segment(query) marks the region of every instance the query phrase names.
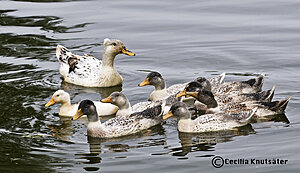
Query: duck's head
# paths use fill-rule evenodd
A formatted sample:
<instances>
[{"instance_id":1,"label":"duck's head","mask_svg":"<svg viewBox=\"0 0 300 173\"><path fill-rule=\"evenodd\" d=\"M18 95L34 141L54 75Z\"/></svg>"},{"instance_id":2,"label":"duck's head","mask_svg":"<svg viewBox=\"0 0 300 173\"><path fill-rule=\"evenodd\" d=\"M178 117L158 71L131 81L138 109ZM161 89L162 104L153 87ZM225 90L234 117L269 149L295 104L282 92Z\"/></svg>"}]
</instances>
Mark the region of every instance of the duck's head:
<instances>
[{"instance_id":1,"label":"duck's head","mask_svg":"<svg viewBox=\"0 0 300 173\"><path fill-rule=\"evenodd\" d=\"M144 86L148 85L152 85L154 86L156 90L160 90L165 89L165 82L161 74L157 72L152 72L148 74L144 81L143 81L139 84L137 85L141 87Z\"/></svg>"},{"instance_id":2,"label":"duck's head","mask_svg":"<svg viewBox=\"0 0 300 173\"><path fill-rule=\"evenodd\" d=\"M129 56L135 56L135 54L128 50L123 43L119 40L114 40L106 38L103 43L104 47L104 54L110 55L114 57L115 56L119 54L125 54Z\"/></svg>"},{"instance_id":3,"label":"duck's head","mask_svg":"<svg viewBox=\"0 0 300 173\"><path fill-rule=\"evenodd\" d=\"M204 77L199 77L197 78L193 81L200 83L201 84L203 89L210 91L211 91L211 83Z\"/></svg>"},{"instance_id":4,"label":"duck's head","mask_svg":"<svg viewBox=\"0 0 300 173\"><path fill-rule=\"evenodd\" d=\"M218 106L217 101L216 101L212 92L204 89L200 89L195 92L186 92L186 94L191 96L198 100L200 102L204 104L209 108L214 108Z\"/></svg>"},{"instance_id":5,"label":"duck's head","mask_svg":"<svg viewBox=\"0 0 300 173\"><path fill-rule=\"evenodd\" d=\"M127 108L130 107L129 101L125 95L123 93L119 92L115 92L111 93L108 97L101 100L101 102L106 103L111 103L119 107L119 109Z\"/></svg>"},{"instance_id":6,"label":"duck's head","mask_svg":"<svg viewBox=\"0 0 300 173\"><path fill-rule=\"evenodd\" d=\"M176 116L179 120L190 119L191 119L191 115L185 103L181 102L176 102L178 103L173 104L170 109L168 113L163 117L164 120L169 118L173 116Z\"/></svg>"},{"instance_id":7,"label":"duck's head","mask_svg":"<svg viewBox=\"0 0 300 173\"><path fill-rule=\"evenodd\" d=\"M61 103L61 104L65 103L69 103L70 101L70 95L66 92L63 90L59 90L57 91L53 94L51 99L50 100L45 106L46 107L48 107L56 103Z\"/></svg>"},{"instance_id":8,"label":"duck's head","mask_svg":"<svg viewBox=\"0 0 300 173\"><path fill-rule=\"evenodd\" d=\"M90 122L94 122L98 121L98 116L97 112L96 107L93 102L94 101L88 100L85 100L81 101L78 107L78 109L76 113L72 118L72 120L76 120L80 118L81 116L86 115L87 115L89 123Z\"/></svg>"},{"instance_id":9,"label":"duck's head","mask_svg":"<svg viewBox=\"0 0 300 173\"><path fill-rule=\"evenodd\" d=\"M198 90L203 89L203 85L200 83L196 81L191 81L193 82L189 82L184 89L185 90L183 90L176 95L176 97L180 97L184 96L188 97L189 96L185 93L188 92L194 92Z\"/></svg>"}]
</instances>

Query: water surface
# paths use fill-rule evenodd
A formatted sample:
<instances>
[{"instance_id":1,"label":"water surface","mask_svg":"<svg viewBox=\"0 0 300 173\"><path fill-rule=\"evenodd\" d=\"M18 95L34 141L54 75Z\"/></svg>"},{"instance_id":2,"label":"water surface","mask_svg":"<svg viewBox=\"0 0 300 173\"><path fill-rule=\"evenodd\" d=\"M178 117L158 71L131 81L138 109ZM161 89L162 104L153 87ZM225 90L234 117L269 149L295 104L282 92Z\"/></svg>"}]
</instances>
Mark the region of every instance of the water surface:
<instances>
[{"instance_id":1,"label":"water surface","mask_svg":"<svg viewBox=\"0 0 300 173\"><path fill-rule=\"evenodd\" d=\"M117 0L113 1L31 0L0 1L0 89L0 134L1 172L77 172L95 171L104 172L218 172L230 171L249 172L297 172L300 167L299 137L300 77L300 43L299 2L295 0L267 0L189 1L145 1L135 0L125 1ZM213 77L223 72L227 72L226 80L245 80L265 72L266 77L263 89L269 89L276 83L275 101L293 96L284 115L273 117L269 120L251 124L234 131L207 133L196 135L177 133L175 119L168 120L165 124L154 127L148 132L114 140L102 140L86 137L86 119L71 122L67 119L60 119L57 113L59 104L46 109L44 105L56 90L63 89L70 93L73 103L86 99L99 100L115 90L122 90L133 104L148 99L152 87L137 88L137 84L143 80L149 70L158 71L163 75L168 86L189 81L199 76ZM135 57L120 55L115 59L115 66L124 78L123 86L106 89L86 88L68 84L63 82L58 71L59 65L55 56L55 48L58 43L78 54L88 53L100 58L103 48L100 44L104 38L116 38L122 40L129 49L136 53ZM287 165L226 165L218 170L211 165L212 158L217 155L232 159L246 158L271 159L276 158L289 160Z\"/></svg>"}]
</instances>

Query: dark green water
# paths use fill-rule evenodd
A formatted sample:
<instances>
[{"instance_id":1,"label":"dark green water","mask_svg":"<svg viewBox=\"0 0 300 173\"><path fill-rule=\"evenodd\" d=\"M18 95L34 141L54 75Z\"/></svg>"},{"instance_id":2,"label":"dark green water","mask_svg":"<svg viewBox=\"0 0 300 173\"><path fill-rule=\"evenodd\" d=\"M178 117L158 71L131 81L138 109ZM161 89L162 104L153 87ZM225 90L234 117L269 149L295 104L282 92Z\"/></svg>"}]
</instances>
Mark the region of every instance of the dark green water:
<instances>
[{"instance_id":1,"label":"dark green water","mask_svg":"<svg viewBox=\"0 0 300 173\"><path fill-rule=\"evenodd\" d=\"M108 172L260 172L299 172L300 150L299 151L300 112L300 22L300 2L295 0L267 0L189 1L142 1L138 0L124 1L73 1L69 0L27 1L0 1L0 134L0 172L85 172L89 171ZM146 100L153 88L149 87L140 88L136 85L146 77L146 70L153 70L161 72L169 86L173 84L186 82L200 76L212 77L223 72L227 72L226 80L244 80L264 72L266 77L263 89L269 89L276 83L274 101L293 96L284 115L274 117L269 121L255 123L234 131L189 135L182 134L177 132L174 120L168 120L165 125L154 127L150 133L136 135L116 140L103 141L86 137L86 119L73 122L61 118L57 115L59 104L49 108L43 107L55 90L63 89L69 92L74 103L84 99L99 100L115 90L122 90L128 97L132 104ZM58 43L78 54L88 53L100 58L103 47L99 45L106 37L121 39L128 48L136 53L135 57L119 55L114 63L124 79L123 88L91 89L67 84L63 82L58 71L59 65L55 56L55 48ZM211 165L212 158L217 155L231 159L274 159L288 159L287 165L226 165L218 169Z\"/></svg>"}]
</instances>

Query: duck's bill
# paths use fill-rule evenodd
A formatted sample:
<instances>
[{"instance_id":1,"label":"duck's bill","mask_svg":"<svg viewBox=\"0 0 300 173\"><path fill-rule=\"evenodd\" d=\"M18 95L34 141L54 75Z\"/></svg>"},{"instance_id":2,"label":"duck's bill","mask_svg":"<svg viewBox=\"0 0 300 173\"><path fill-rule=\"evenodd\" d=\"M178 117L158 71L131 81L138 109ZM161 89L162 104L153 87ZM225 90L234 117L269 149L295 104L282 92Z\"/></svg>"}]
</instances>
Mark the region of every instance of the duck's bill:
<instances>
[{"instance_id":1,"label":"duck's bill","mask_svg":"<svg viewBox=\"0 0 300 173\"><path fill-rule=\"evenodd\" d=\"M149 78L147 78L139 84L137 85L141 87L143 86L150 85L150 83Z\"/></svg>"},{"instance_id":2,"label":"duck's bill","mask_svg":"<svg viewBox=\"0 0 300 173\"><path fill-rule=\"evenodd\" d=\"M106 103L112 103L112 97L110 96L106 98L101 100L101 102Z\"/></svg>"},{"instance_id":3,"label":"duck's bill","mask_svg":"<svg viewBox=\"0 0 300 173\"><path fill-rule=\"evenodd\" d=\"M186 96L186 89L184 89L184 90L177 94L176 97L179 97Z\"/></svg>"},{"instance_id":4,"label":"duck's bill","mask_svg":"<svg viewBox=\"0 0 300 173\"><path fill-rule=\"evenodd\" d=\"M76 120L80 118L82 115L83 117L83 114L81 110L82 109L78 109L76 113L72 118L72 120Z\"/></svg>"},{"instance_id":5,"label":"duck's bill","mask_svg":"<svg viewBox=\"0 0 300 173\"><path fill-rule=\"evenodd\" d=\"M49 102L44 106L47 107L48 107L54 104L55 104L55 102L53 98L51 98Z\"/></svg>"},{"instance_id":6,"label":"duck's bill","mask_svg":"<svg viewBox=\"0 0 300 173\"><path fill-rule=\"evenodd\" d=\"M172 111L170 111L165 115L163 117L164 121L165 120L173 116L173 115Z\"/></svg>"},{"instance_id":7,"label":"duck's bill","mask_svg":"<svg viewBox=\"0 0 300 173\"><path fill-rule=\"evenodd\" d=\"M186 92L186 95L191 96L195 98L199 97L198 96L198 92Z\"/></svg>"},{"instance_id":8,"label":"duck's bill","mask_svg":"<svg viewBox=\"0 0 300 173\"><path fill-rule=\"evenodd\" d=\"M130 56L135 56L135 54L130 51L126 48L123 48L122 51L122 53L127 55Z\"/></svg>"}]
</instances>

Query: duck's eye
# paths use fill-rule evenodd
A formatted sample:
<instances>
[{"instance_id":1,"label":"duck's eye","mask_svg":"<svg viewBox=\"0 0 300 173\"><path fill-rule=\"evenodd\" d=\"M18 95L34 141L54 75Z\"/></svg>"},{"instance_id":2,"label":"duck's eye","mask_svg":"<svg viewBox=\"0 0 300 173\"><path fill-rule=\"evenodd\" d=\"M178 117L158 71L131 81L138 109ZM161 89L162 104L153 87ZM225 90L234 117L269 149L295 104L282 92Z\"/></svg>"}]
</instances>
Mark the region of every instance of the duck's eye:
<instances>
[{"instance_id":1,"label":"duck's eye","mask_svg":"<svg viewBox=\"0 0 300 173\"><path fill-rule=\"evenodd\" d=\"M61 95L58 94L55 96L59 97Z\"/></svg>"},{"instance_id":2,"label":"duck's eye","mask_svg":"<svg viewBox=\"0 0 300 173\"><path fill-rule=\"evenodd\" d=\"M112 43L113 47L114 46L118 45L116 43Z\"/></svg>"}]
</instances>

